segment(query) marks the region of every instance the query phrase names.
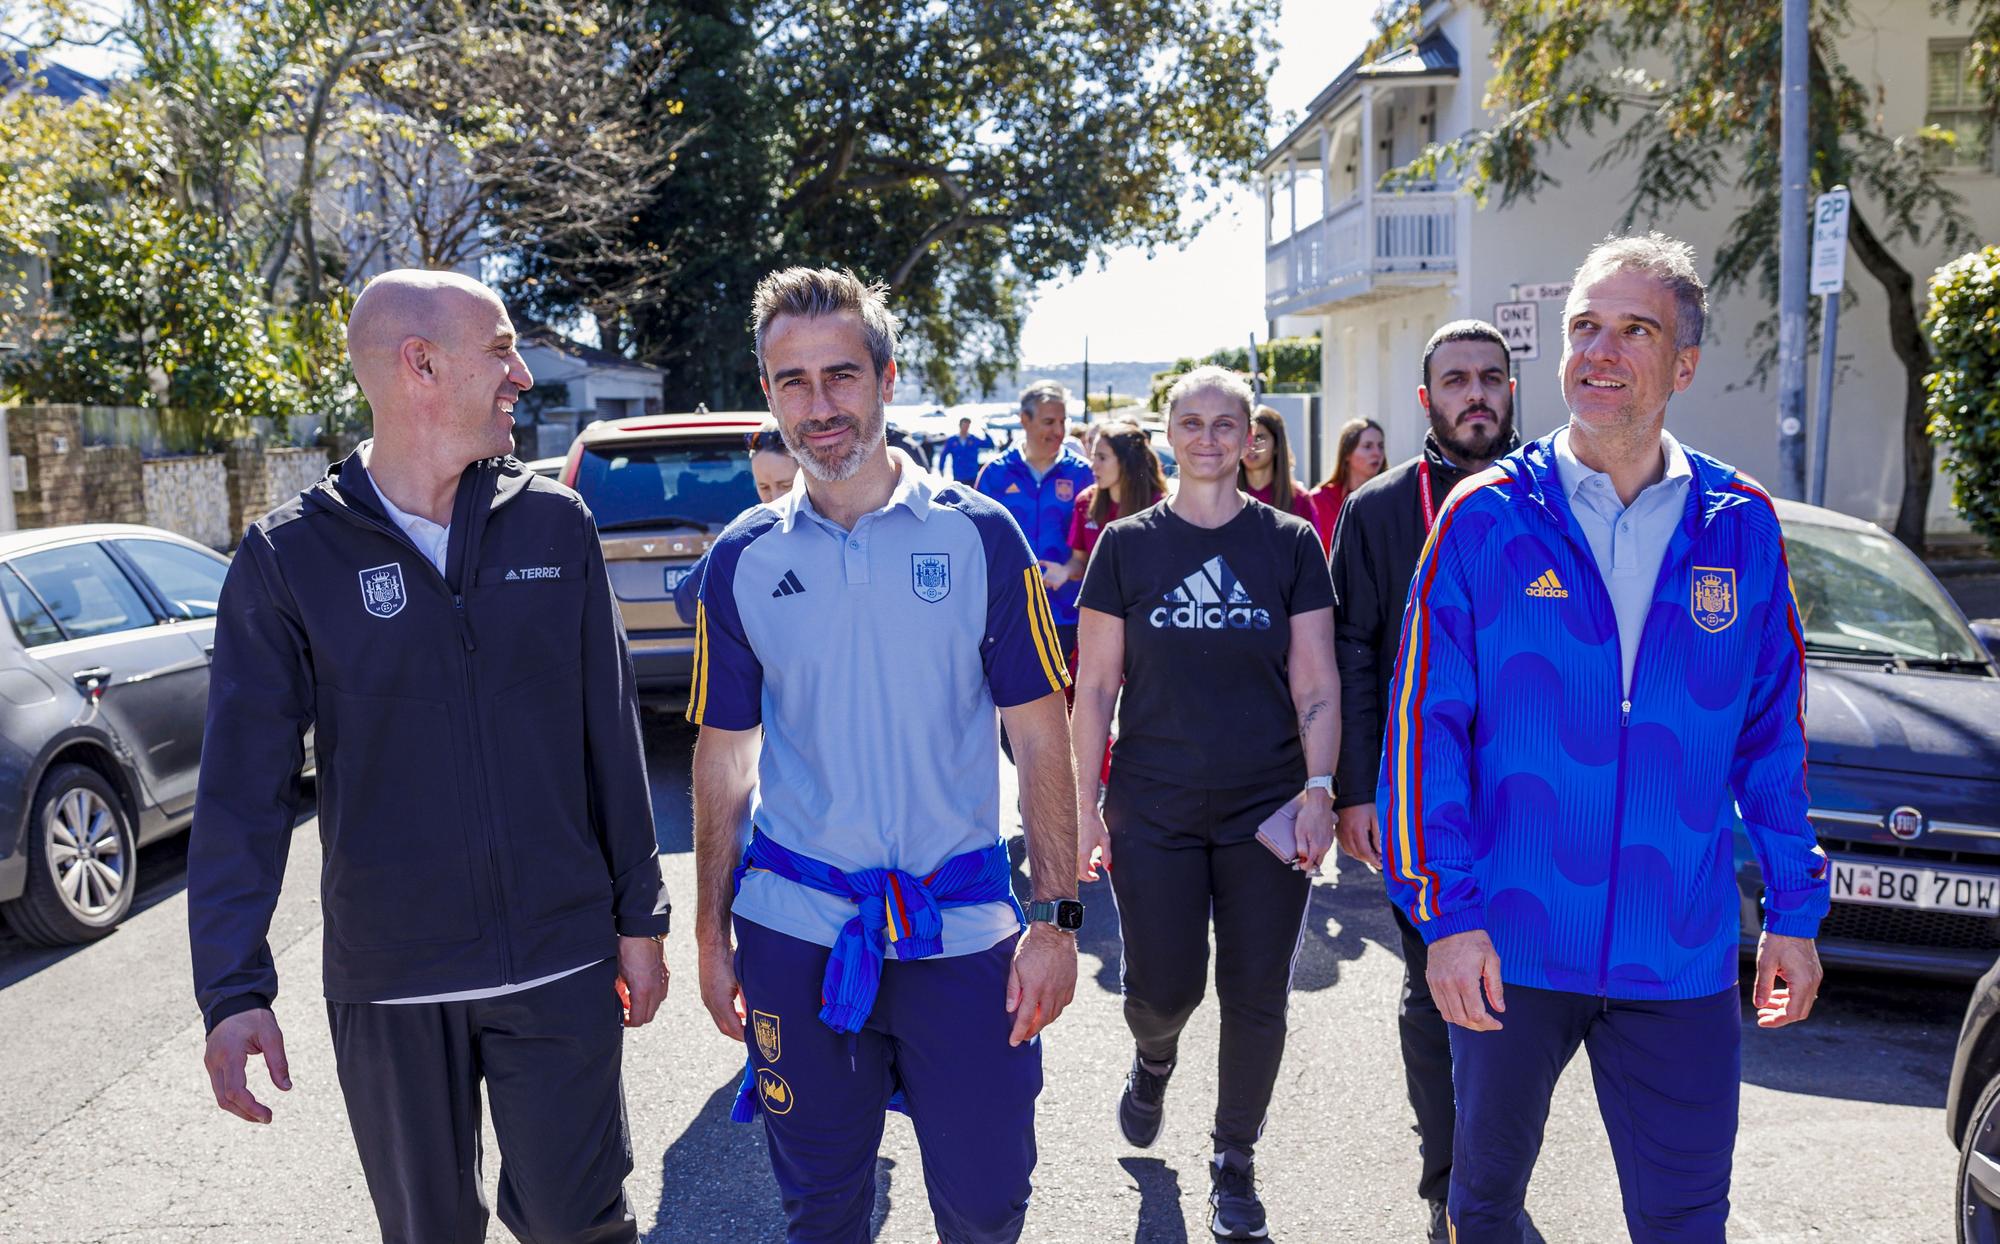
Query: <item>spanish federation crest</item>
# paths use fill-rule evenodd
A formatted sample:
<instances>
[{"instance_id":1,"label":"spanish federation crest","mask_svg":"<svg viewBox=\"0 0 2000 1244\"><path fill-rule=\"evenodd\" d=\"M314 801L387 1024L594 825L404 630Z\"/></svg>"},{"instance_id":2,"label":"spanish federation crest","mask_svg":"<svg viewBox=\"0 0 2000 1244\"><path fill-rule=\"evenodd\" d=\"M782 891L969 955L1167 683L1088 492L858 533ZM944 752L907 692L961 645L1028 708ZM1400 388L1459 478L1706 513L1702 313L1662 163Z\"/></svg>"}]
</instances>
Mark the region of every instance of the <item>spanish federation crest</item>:
<instances>
[{"instance_id":1,"label":"spanish federation crest","mask_svg":"<svg viewBox=\"0 0 2000 1244\"><path fill-rule=\"evenodd\" d=\"M1719 633L1734 623L1738 614L1737 583L1734 569L1696 566L1692 572L1690 614L1696 625L1709 633Z\"/></svg>"},{"instance_id":2,"label":"spanish federation crest","mask_svg":"<svg viewBox=\"0 0 2000 1244\"><path fill-rule=\"evenodd\" d=\"M368 613L379 618L390 618L401 612L408 601L400 563L392 563L360 571L359 577L364 606Z\"/></svg>"},{"instance_id":3,"label":"spanish federation crest","mask_svg":"<svg viewBox=\"0 0 2000 1244\"><path fill-rule=\"evenodd\" d=\"M1056 484L1055 490L1058 501L1071 502L1074 496L1074 481L1067 479L1059 479Z\"/></svg>"},{"instance_id":4,"label":"spanish federation crest","mask_svg":"<svg viewBox=\"0 0 2000 1244\"><path fill-rule=\"evenodd\" d=\"M767 1011L751 1011L750 1016L750 1029L757 1034L757 1052L763 1055L766 1063L776 1063L785 1048L778 1042L778 1017Z\"/></svg>"},{"instance_id":5,"label":"spanish federation crest","mask_svg":"<svg viewBox=\"0 0 2000 1244\"><path fill-rule=\"evenodd\" d=\"M916 595L927 602L936 603L943 600L950 592L950 558L948 554L912 554L912 587Z\"/></svg>"}]
</instances>

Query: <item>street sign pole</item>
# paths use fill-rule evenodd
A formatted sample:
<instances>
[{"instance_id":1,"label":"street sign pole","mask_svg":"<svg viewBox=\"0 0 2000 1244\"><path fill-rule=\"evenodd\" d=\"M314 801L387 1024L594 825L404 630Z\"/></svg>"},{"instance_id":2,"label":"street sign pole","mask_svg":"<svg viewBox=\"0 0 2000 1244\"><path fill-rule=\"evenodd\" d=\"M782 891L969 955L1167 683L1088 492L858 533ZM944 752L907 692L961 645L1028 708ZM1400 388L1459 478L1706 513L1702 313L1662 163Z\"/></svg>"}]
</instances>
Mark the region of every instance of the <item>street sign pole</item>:
<instances>
[{"instance_id":1,"label":"street sign pole","mask_svg":"<svg viewBox=\"0 0 2000 1244\"><path fill-rule=\"evenodd\" d=\"M1839 302L1844 283L1844 269L1851 197L1847 186L1837 186L1819 197L1814 206L1810 292L1822 296L1821 354L1814 429L1811 441L1811 479L1810 504L1824 506L1829 447L1830 421L1837 357Z\"/></svg>"},{"instance_id":2,"label":"street sign pole","mask_svg":"<svg viewBox=\"0 0 2000 1244\"><path fill-rule=\"evenodd\" d=\"M1782 37L1780 259L1779 337L1778 344L1779 395L1777 417L1779 461L1778 486L1783 496L1796 500L1805 496L1804 421L1807 292L1805 276L1808 157L1808 104L1807 85L1809 0L1784 0Z\"/></svg>"},{"instance_id":3,"label":"street sign pole","mask_svg":"<svg viewBox=\"0 0 2000 1244\"><path fill-rule=\"evenodd\" d=\"M1249 356L1254 403L1258 405L1262 405L1264 389L1261 374L1261 367L1255 335L1251 333L1248 338Z\"/></svg>"}]
</instances>

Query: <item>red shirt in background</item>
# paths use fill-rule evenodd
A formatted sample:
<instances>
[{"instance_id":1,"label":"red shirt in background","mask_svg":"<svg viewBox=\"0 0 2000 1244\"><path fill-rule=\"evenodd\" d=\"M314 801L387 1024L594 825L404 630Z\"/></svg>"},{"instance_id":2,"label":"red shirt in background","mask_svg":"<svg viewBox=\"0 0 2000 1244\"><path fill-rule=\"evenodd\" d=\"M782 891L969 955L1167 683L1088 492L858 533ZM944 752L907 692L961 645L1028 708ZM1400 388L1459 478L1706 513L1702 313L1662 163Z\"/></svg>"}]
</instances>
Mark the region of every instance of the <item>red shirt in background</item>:
<instances>
[{"instance_id":1,"label":"red shirt in background","mask_svg":"<svg viewBox=\"0 0 2000 1244\"><path fill-rule=\"evenodd\" d=\"M1342 484L1336 481L1313 491L1308 494L1314 509L1313 522L1324 549L1330 554L1330 547L1341 509L1348 491Z\"/></svg>"},{"instance_id":2,"label":"red shirt in background","mask_svg":"<svg viewBox=\"0 0 2000 1244\"><path fill-rule=\"evenodd\" d=\"M1293 481L1293 504L1290 512L1316 525L1315 509L1309 493L1297 481ZM1265 504L1275 506L1273 499L1274 485L1262 489L1252 488L1248 489L1248 495Z\"/></svg>"},{"instance_id":3,"label":"red shirt in background","mask_svg":"<svg viewBox=\"0 0 2000 1244\"><path fill-rule=\"evenodd\" d=\"M1072 549L1083 554L1087 561L1101 533L1102 524L1092 521L1090 515L1098 487L1093 483L1076 496L1068 540ZM1109 499L1106 523L1120 517L1118 503L1115 497Z\"/></svg>"}]
</instances>

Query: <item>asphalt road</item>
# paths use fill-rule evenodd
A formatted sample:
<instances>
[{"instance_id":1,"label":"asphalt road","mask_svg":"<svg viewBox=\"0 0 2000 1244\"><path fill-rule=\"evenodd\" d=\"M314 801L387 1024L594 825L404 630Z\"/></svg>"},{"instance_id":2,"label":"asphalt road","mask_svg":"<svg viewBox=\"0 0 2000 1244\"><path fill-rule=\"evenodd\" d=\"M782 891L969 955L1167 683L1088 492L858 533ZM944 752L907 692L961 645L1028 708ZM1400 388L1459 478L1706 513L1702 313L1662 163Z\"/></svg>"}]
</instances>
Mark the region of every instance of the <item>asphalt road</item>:
<instances>
[{"instance_id":1,"label":"asphalt road","mask_svg":"<svg viewBox=\"0 0 2000 1244\"><path fill-rule=\"evenodd\" d=\"M377 1238L340 1103L319 992L318 839L310 820L298 831L272 940L285 990L279 1002L295 1083L269 1128L244 1124L214 1108L200 1063L201 1029L189 994L182 847L173 841L143 851L141 909L107 941L72 952L37 952L0 937L0 1241L310 1242ZM1953 1156L1941 1129L1945 1079L1965 991L1900 980L1835 975L1809 1024L1773 1034L1746 1025L1745 1079L1731 1237L1740 1241L1932 1242L1951 1238ZM1378 881L1350 868L1337 887L1318 888L1292 1006L1294 1035L1258 1160L1275 1239L1288 1242L1420 1240L1417 1170L1393 1028L1401 962ZM1216 1035L1213 1005L1196 1014L1170 1098L1165 1134L1152 1151L1132 1151L1118 1138L1112 1112L1130 1050L1117 999L1118 941L1108 894L1092 886L1076 1006L1048 1033L1037 1189L1026 1238L1039 1244L1206 1241L1205 1166ZM780 1241L783 1228L759 1128L727 1121L743 1053L715 1032L695 999L688 921L681 921L668 952L680 975L659 1020L626 1042L627 1095L637 1164L627 1187L647 1241ZM1585 1065L1580 1059L1560 1085L1529 1207L1551 1242L1625 1239L1615 1181ZM692 894L687 788L691 732L674 722L648 725L660 843L674 893ZM892 1115L880 1162L877 1240L902 1243L933 1239L914 1139L906 1120ZM498 1154L489 1132L486 1173L490 1201Z\"/></svg>"}]
</instances>

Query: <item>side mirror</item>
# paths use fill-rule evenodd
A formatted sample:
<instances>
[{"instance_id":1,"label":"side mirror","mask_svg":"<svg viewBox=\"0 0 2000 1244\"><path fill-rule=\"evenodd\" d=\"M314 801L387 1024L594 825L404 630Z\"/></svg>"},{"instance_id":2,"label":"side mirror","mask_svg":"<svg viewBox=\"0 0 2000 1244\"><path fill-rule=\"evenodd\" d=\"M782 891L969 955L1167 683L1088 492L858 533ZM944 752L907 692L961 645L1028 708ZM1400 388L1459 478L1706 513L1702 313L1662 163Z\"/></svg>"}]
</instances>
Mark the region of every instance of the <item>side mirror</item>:
<instances>
[{"instance_id":1,"label":"side mirror","mask_svg":"<svg viewBox=\"0 0 2000 1244\"><path fill-rule=\"evenodd\" d=\"M1979 619L1971 622L1971 627L1976 637L1982 642L1988 653L1996 662L2000 662L2000 619Z\"/></svg>"}]
</instances>

